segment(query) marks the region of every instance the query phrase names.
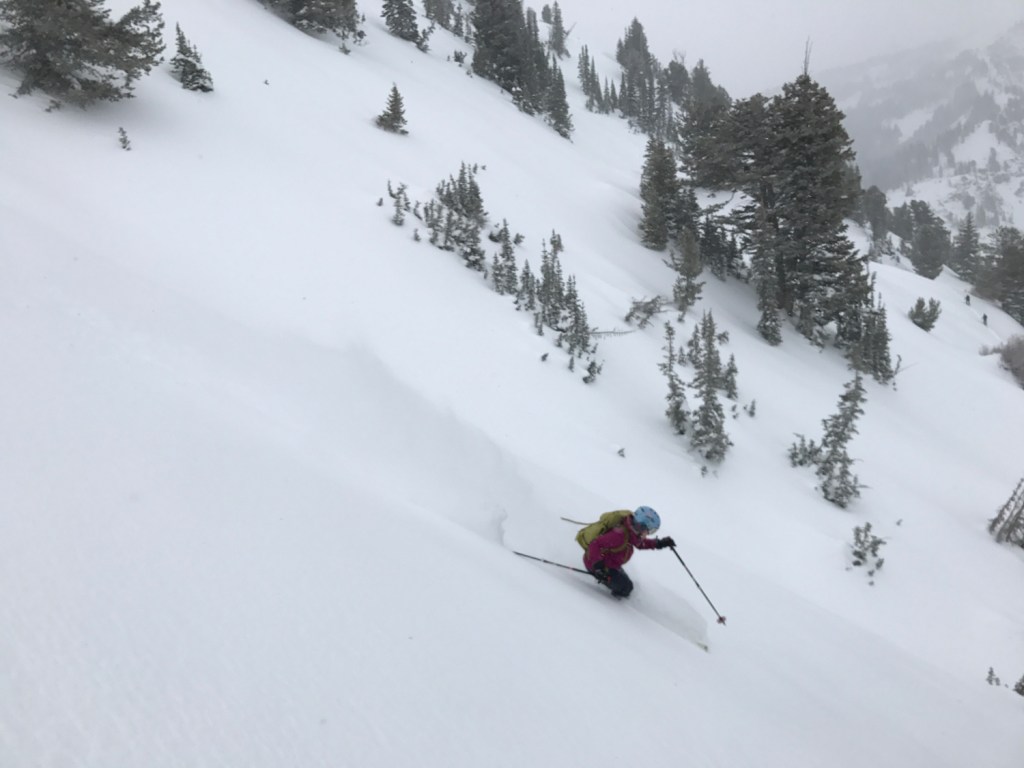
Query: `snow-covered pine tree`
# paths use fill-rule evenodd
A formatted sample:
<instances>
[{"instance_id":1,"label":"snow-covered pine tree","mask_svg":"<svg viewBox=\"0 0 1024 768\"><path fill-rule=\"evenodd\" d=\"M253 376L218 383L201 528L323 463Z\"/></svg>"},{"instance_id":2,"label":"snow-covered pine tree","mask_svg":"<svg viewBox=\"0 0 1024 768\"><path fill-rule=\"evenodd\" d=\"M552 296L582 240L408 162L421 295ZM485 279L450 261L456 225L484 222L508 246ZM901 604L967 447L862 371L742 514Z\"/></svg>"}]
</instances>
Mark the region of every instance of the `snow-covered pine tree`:
<instances>
[{"instance_id":1,"label":"snow-covered pine tree","mask_svg":"<svg viewBox=\"0 0 1024 768\"><path fill-rule=\"evenodd\" d=\"M533 312L537 309L537 280L530 267L528 260L524 260L524 264L519 277L519 285L515 301L517 310Z\"/></svg>"},{"instance_id":2,"label":"snow-covered pine tree","mask_svg":"<svg viewBox=\"0 0 1024 768\"><path fill-rule=\"evenodd\" d=\"M513 239L507 221L503 220L502 225L497 236L497 240L500 246L500 250L494 257L491 270L491 276L495 291L502 295L517 295L519 291L518 271L515 256Z\"/></svg>"},{"instance_id":3,"label":"snow-covered pine tree","mask_svg":"<svg viewBox=\"0 0 1024 768\"><path fill-rule=\"evenodd\" d=\"M854 369L871 375L877 381L884 384L889 382L896 376L896 370L893 365L890 348L891 335L888 329L886 309L876 293L872 303L859 317L861 322L860 337L848 350L848 357L850 364Z\"/></svg>"},{"instance_id":4,"label":"snow-covered pine tree","mask_svg":"<svg viewBox=\"0 0 1024 768\"><path fill-rule=\"evenodd\" d=\"M725 89L713 83L709 70L701 58L691 72L681 117L677 122L682 151L683 165L694 186L718 188L733 181L733 159L720 137L723 126L728 118L731 99Z\"/></svg>"},{"instance_id":5,"label":"snow-covered pine tree","mask_svg":"<svg viewBox=\"0 0 1024 768\"><path fill-rule=\"evenodd\" d=\"M732 443L725 430L725 413L718 396L718 387L722 379L722 368L718 346L718 334L711 311L705 312L700 323L695 329L688 345L688 358L695 370L689 386L697 393L699 404L692 413L691 446L709 461L722 461Z\"/></svg>"},{"instance_id":6,"label":"snow-covered pine tree","mask_svg":"<svg viewBox=\"0 0 1024 768\"><path fill-rule=\"evenodd\" d=\"M665 357L659 365L659 369L666 378L668 386L668 392L666 396L667 406L665 414L676 433L685 435L689 417L685 391L685 387L676 370L677 358L677 351L675 345L675 330L672 324L667 322L665 326L665 345L662 349L665 353Z\"/></svg>"},{"instance_id":7,"label":"snow-covered pine tree","mask_svg":"<svg viewBox=\"0 0 1024 768\"><path fill-rule=\"evenodd\" d=\"M556 63L552 60L550 80L544 100L544 112L548 123L562 138L570 138L574 127L568 105L562 72Z\"/></svg>"},{"instance_id":8,"label":"snow-covered pine tree","mask_svg":"<svg viewBox=\"0 0 1024 768\"><path fill-rule=\"evenodd\" d=\"M376 119L376 125L384 130L395 133L404 134L408 133L405 127L407 123L405 116L404 103L401 94L394 83L391 88L385 109Z\"/></svg>"},{"instance_id":9,"label":"snow-covered pine tree","mask_svg":"<svg viewBox=\"0 0 1024 768\"><path fill-rule=\"evenodd\" d=\"M839 342L850 343L846 329L870 303L871 295L865 259L859 256L846 233L845 220L857 203L846 181L848 164L853 160L852 142L843 125L843 115L828 92L805 72L794 81L783 86L783 93L773 99L769 112L770 120L765 129L771 131L772 204L768 207L768 222L773 231L770 246L775 255L780 308L793 318L799 331L815 344L824 345L828 325L836 323Z\"/></svg>"},{"instance_id":10,"label":"snow-covered pine tree","mask_svg":"<svg viewBox=\"0 0 1024 768\"><path fill-rule=\"evenodd\" d=\"M949 263L962 279L969 283L974 283L978 273L981 246L979 235L975 226L973 214L968 212L954 239L950 255Z\"/></svg>"},{"instance_id":11,"label":"snow-covered pine tree","mask_svg":"<svg viewBox=\"0 0 1024 768\"><path fill-rule=\"evenodd\" d=\"M184 89L202 92L210 92L214 89L211 75L203 66L200 54L190 41L186 38L179 25L176 23L176 53L170 62L172 75L179 81Z\"/></svg>"},{"instance_id":12,"label":"snow-covered pine tree","mask_svg":"<svg viewBox=\"0 0 1024 768\"><path fill-rule=\"evenodd\" d=\"M36 0L0 0L0 58L23 77L16 94L23 95L39 90L57 99L84 107L97 101L114 101L132 97L134 83L159 63L164 47L162 34L163 26L159 2L147 0L132 8L114 23L103 0L75 0L71 2L40 2Z\"/></svg>"},{"instance_id":13,"label":"snow-covered pine tree","mask_svg":"<svg viewBox=\"0 0 1024 768\"><path fill-rule=\"evenodd\" d=\"M820 482L818 489L827 500L843 509L853 500L859 496L861 485L851 470L853 462L847 451L848 444L857 432L856 421L863 413L863 406L866 396L861 376L857 371L853 380L846 384L844 393L840 396L838 412L823 421L824 433L818 454L816 474Z\"/></svg>"},{"instance_id":14,"label":"snow-covered pine tree","mask_svg":"<svg viewBox=\"0 0 1024 768\"><path fill-rule=\"evenodd\" d=\"M673 289L673 301L679 313L679 320L682 321L686 313L700 298L704 282L698 280L703 270L699 242L690 229L682 227L678 240L680 253L670 252L670 265L677 274Z\"/></svg>"},{"instance_id":15,"label":"snow-covered pine tree","mask_svg":"<svg viewBox=\"0 0 1024 768\"><path fill-rule=\"evenodd\" d=\"M339 35L344 40L353 37L357 39L362 37L362 33L359 29L360 18L357 8L356 0L263 0L264 4L295 27L310 34L320 34L333 33Z\"/></svg>"},{"instance_id":16,"label":"snow-covered pine tree","mask_svg":"<svg viewBox=\"0 0 1024 768\"><path fill-rule=\"evenodd\" d=\"M558 58L566 57L569 55L566 45L567 34L565 28L561 8L556 0L551 7L550 14L550 25L548 37L548 46L552 53Z\"/></svg>"},{"instance_id":17,"label":"snow-covered pine tree","mask_svg":"<svg viewBox=\"0 0 1024 768\"><path fill-rule=\"evenodd\" d=\"M566 307L565 314L564 328L559 335L557 343L565 346L570 358L582 358L592 353L592 329L589 324L585 308L578 294L575 277L570 275L566 283L564 302Z\"/></svg>"},{"instance_id":18,"label":"snow-covered pine tree","mask_svg":"<svg viewBox=\"0 0 1024 768\"><path fill-rule=\"evenodd\" d=\"M382 16L390 33L404 40L415 42L419 39L420 35L417 23L416 13L411 0L384 0L382 8Z\"/></svg>"},{"instance_id":19,"label":"snow-covered pine tree","mask_svg":"<svg viewBox=\"0 0 1024 768\"><path fill-rule=\"evenodd\" d=\"M926 303L924 297L919 297L912 308L908 312L908 316L915 325L926 331L930 331L935 325L941 313L941 305L939 301L933 298Z\"/></svg>"},{"instance_id":20,"label":"snow-covered pine tree","mask_svg":"<svg viewBox=\"0 0 1024 768\"><path fill-rule=\"evenodd\" d=\"M722 373L722 377L718 387L723 390L728 398L732 400L737 400L738 396L737 380L738 374L738 368L735 359L735 355L730 354L729 360Z\"/></svg>"},{"instance_id":21,"label":"snow-covered pine tree","mask_svg":"<svg viewBox=\"0 0 1024 768\"><path fill-rule=\"evenodd\" d=\"M469 268L483 271L486 258L481 242L481 230L487 218L479 188L475 179L476 167L462 163L458 177L451 177L437 185L435 198L423 207L423 218L430 231L430 242L440 249L459 252Z\"/></svg>"},{"instance_id":22,"label":"snow-covered pine tree","mask_svg":"<svg viewBox=\"0 0 1024 768\"><path fill-rule=\"evenodd\" d=\"M663 141L651 137L647 143L640 184L640 196L642 203L642 214L639 228L643 245L654 250L664 250L675 232L674 214L678 206L678 196L680 192L680 184L677 176L675 158Z\"/></svg>"},{"instance_id":23,"label":"snow-covered pine tree","mask_svg":"<svg viewBox=\"0 0 1024 768\"><path fill-rule=\"evenodd\" d=\"M544 326L557 330L561 328L566 305L565 298L566 287L561 265L557 255L552 254L549 250L547 240L542 245L542 256L537 295L537 300L540 307L539 313Z\"/></svg>"},{"instance_id":24,"label":"snow-covered pine tree","mask_svg":"<svg viewBox=\"0 0 1024 768\"><path fill-rule=\"evenodd\" d=\"M910 245L910 259L916 273L931 280L938 277L951 252L949 233L942 221L925 202L915 200L910 202L914 221L914 233Z\"/></svg>"},{"instance_id":25,"label":"snow-covered pine tree","mask_svg":"<svg viewBox=\"0 0 1024 768\"><path fill-rule=\"evenodd\" d=\"M997 542L1006 542L1016 544L1024 547L1024 479L1021 479L1008 500L1004 503L988 526L989 532L993 534Z\"/></svg>"},{"instance_id":26,"label":"snow-covered pine tree","mask_svg":"<svg viewBox=\"0 0 1024 768\"><path fill-rule=\"evenodd\" d=\"M456 6L454 0L424 0L424 10L426 18L444 29L453 31Z\"/></svg>"}]
</instances>

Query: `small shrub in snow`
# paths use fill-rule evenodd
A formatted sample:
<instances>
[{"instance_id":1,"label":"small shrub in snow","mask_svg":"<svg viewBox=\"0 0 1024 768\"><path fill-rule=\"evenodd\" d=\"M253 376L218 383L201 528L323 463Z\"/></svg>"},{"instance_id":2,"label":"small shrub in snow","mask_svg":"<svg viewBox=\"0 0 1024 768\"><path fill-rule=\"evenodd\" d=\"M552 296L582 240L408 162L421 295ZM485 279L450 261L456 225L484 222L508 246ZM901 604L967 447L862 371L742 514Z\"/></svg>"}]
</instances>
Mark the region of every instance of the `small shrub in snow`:
<instances>
[{"instance_id":1,"label":"small shrub in snow","mask_svg":"<svg viewBox=\"0 0 1024 768\"><path fill-rule=\"evenodd\" d=\"M909 318L920 328L926 331L930 331L935 325L941 313L941 303L934 299L929 299L926 305L924 298L919 297L914 305L908 313Z\"/></svg>"},{"instance_id":2,"label":"small shrub in snow","mask_svg":"<svg viewBox=\"0 0 1024 768\"><path fill-rule=\"evenodd\" d=\"M884 539L872 533L872 527L870 523L866 523L862 526L858 526L853 529L854 538L851 547L852 565L858 567L867 566L867 574L870 579L881 569L885 559L879 556L879 550L886 543Z\"/></svg>"},{"instance_id":3,"label":"small shrub in snow","mask_svg":"<svg viewBox=\"0 0 1024 768\"><path fill-rule=\"evenodd\" d=\"M1013 336L996 350L1000 355L1003 367L1010 371L1021 386L1024 387L1024 335Z\"/></svg>"}]
</instances>

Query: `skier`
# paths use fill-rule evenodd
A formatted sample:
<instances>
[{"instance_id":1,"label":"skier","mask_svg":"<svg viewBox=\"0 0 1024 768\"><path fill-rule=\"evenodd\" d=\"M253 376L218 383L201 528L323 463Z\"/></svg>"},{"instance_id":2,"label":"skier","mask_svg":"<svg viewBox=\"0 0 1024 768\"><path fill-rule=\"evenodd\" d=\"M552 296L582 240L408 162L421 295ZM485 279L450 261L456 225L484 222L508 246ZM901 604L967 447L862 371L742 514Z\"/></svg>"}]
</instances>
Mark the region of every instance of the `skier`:
<instances>
[{"instance_id":1,"label":"skier","mask_svg":"<svg viewBox=\"0 0 1024 768\"><path fill-rule=\"evenodd\" d=\"M581 530L577 540L585 550L583 561L586 568L599 582L607 586L615 597L628 597L633 588L633 582L621 568L631 557L635 548L646 549L659 549L676 546L672 537L650 538L660 528L660 517L655 510L647 506L640 506L634 511L622 510L602 515L601 521Z\"/></svg>"}]
</instances>

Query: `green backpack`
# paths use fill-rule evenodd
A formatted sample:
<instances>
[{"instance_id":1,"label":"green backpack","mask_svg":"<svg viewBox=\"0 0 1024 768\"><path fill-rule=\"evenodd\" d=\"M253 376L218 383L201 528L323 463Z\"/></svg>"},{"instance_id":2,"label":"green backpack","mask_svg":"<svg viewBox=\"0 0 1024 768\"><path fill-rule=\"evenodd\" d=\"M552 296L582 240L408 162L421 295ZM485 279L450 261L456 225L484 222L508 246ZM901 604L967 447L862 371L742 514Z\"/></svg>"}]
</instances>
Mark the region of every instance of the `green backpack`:
<instances>
[{"instance_id":1,"label":"green backpack","mask_svg":"<svg viewBox=\"0 0 1024 768\"><path fill-rule=\"evenodd\" d=\"M617 510L602 514L597 522L591 523L580 529L576 536L576 540L584 550L587 550L594 539L623 524L626 518L632 514L632 510Z\"/></svg>"}]
</instances>

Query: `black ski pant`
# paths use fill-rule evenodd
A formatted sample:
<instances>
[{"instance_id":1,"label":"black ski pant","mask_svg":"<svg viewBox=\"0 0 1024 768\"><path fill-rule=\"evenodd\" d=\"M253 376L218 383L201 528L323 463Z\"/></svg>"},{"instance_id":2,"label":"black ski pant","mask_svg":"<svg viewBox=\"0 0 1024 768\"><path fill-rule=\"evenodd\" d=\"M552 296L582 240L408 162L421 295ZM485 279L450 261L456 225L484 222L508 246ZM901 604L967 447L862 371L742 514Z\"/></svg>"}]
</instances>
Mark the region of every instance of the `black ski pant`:
<instances>
[{"instance_id":1,"label":"black ski pant","mask_svg":"<svg viewBox=\"0 0 1024 768\"><path fill-rule=\"evenodd\" d=\"M599 562L591 571L600 582L606 585L614 596L619 597L628 597L633 589L633 583L626 573L620 569L607 569Z\"/></svg>"}]
</instances>

